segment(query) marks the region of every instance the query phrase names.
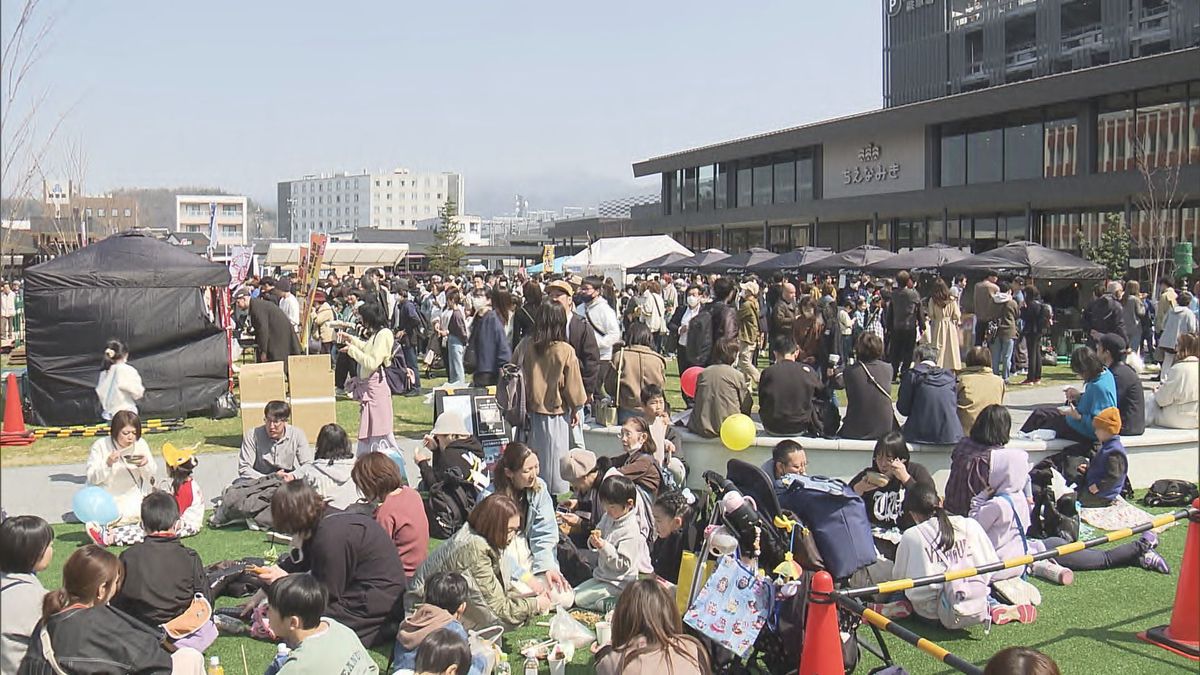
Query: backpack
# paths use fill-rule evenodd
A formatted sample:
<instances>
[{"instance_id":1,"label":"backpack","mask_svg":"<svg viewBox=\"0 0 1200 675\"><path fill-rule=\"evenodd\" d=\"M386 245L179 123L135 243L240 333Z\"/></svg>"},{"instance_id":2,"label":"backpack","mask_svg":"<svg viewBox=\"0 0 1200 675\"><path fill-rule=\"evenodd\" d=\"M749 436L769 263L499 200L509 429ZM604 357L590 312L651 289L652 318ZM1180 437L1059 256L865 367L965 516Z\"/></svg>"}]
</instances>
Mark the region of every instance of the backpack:
<instances>
[{"instance_id":1,"label":"backpack","mask_svg":"<svg viewBox=\"0 0 1200 675\"><path fill-rule=\"evenodd\" d=\"M845 579L861 568L875 562L877 556L865 505L861 497L841 481L818 476L789 475L775 482L781 508L796 514L810 529L826 570L836 579Z\"/></svg>"},{"instance_id":2,"label":"backpack","mask_svg":"<svg viewBox=\"0 0 1200 675\"><path fill-rule=\"evenodd\" d=\"M713 332L714 320L710 304L692 318L688 324L687 339L687 355L689 364L703 367L708 365L710 360L713 346Z\"/></svg>"},{"instance_id":3,"label":"backpack","mask_svg":"<svg viewBox=\"0 0 1200 675\"><path fill-rule=\"evenodd\" d=\"M990 593L990 585L980 575L943 582L938 595L938 619L946 629L957 630L983 623L990 623L990 612L988 600ZM965 561L955 554L953 562L947 553L941 549L938 541L928 542L930 547L946 567L947 571L962 569L969 566L969 561Z\"/></svg>"},{"instance_id":4,"label":"backpack","mask_svg":"<svg viewBox=\"0 0 1200 675\"><path fill-rule=\"evenodd\" d=\"M1151 507L1174 506L1181 506L1189 504L1200 495L1200 491L1195 484L1187 481L1172 479L1159 479L1154 482L1142 499L1143 504Z\"/></svg>"},{"instance_id":5,"label":"backpack","mask_svg":"<svg viewBox=\"0 0 1200 675\"><path fill-rule=\"evenodd\" d=\"M464 350L463 359L463 366L466 374L474 374L478 365L478 337L481 326L477 325L473 325Z\"/></svg>"},{"instance_id":6,"label":"backpack","mask_svg":"<svg viewBox=\"0 0 1200 675\"><path fill-rule=\"evenodd\" d=\"M522 367L519 363L510 362L501 368L496 389L496 401L506 422L513 427L524 427L527 415L526 392Z\"/></svg>"},{"instance_id":7,"label":"backpack","mask_svg":"<svg viewBox=\"0 0 1200 675\"><path fill-rule=\"evenodd\" d=\"M424 503L430 531L430 536L437 539L448 539L461 528L478 499L479 489L463 476L460 468L452 467L447 472L446 477L429 488L428 498Z\"/></svg>"}]
</instances>

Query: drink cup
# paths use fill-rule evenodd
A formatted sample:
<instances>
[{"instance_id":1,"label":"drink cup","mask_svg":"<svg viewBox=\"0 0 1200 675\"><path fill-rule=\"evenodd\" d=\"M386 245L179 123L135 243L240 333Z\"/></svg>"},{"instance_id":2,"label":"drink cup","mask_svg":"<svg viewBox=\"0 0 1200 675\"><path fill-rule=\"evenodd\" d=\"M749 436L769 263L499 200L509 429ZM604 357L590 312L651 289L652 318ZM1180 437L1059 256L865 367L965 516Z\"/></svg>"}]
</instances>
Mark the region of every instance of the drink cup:
<instances>
[{"instance_id":1,"label":"drink cup","mask_svg":"<svg viewBox=\"0 0 1200 675\"><path fill-rule=\"evenodd\" d=\"M595 624L595 628L597 639L597 644L602 647L611 643L611 623L607 621L600 621Z\"/></svg>"}]
</instances>

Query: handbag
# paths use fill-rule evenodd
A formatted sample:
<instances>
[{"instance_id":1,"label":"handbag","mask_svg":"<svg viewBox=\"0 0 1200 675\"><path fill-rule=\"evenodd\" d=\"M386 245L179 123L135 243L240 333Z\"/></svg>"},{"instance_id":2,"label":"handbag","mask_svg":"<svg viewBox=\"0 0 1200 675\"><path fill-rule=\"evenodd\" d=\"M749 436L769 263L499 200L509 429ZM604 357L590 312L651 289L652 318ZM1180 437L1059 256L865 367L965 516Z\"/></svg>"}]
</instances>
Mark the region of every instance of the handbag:
<instances>
[{"instance_id":1,"label":"handbag","mask_svg":"<svg viewBox=\"0 0 1200 675\"><path fill-rule=\"evenodd\" d=\"M743 565L736 552L722 558L684 617L687 624L711 640L728 649L740 658L745 658L752 648L759 634L765 626L772 609L774 594L771 582Z\"/></svg>"},{"instance_id":2,"label":"handbag","mask_svg":"<svg viewBox=\"0 0 1200 675\"><path fill-rule=\"evenodd\" d=\"M504 631L502 626L496 625L476 631L468 631L468 643L472 656L482 656L484 660L483 668L480 672L484 675L489 675L494 672L501 652L500 641Z\"/></svg>"},{"instance_id":3,"label":"handbag","mask_svg":"<svg viewBox=\"0 0 1200 675\"><path fill-rule=\"evenodd\" d=\"M858 363L862 368L868 379L875 387L879 391L888 399L890 406L891 404L891 395L890 391L884 388L876 379L863 362L859 361ZM893 418L893 429L898 431L901 427L893 409L892 420Z\"/></svg>"},{"instance_id":4,"label":"handbag","mask_svg":"<svg viewBox=\"0 0 1200 675\"><path fill-rule=\"evenodd\" d=\"M201 594L196 594L187 609L181 614L162 625L167 637L173 640L179 640L197 631L206 623L211 620L213 611L210 602Z\"/></svg>"}]
</instances>

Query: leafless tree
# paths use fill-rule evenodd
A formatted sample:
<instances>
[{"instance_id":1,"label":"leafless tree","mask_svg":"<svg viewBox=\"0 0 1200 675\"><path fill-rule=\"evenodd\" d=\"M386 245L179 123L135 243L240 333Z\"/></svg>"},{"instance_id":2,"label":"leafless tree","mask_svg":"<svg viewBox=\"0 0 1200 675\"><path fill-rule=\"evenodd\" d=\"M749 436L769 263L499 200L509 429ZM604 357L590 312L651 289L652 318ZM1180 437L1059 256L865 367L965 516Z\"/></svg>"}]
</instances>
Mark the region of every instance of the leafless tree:
<instances>
[{"instance_id":1,"label":"leafless tree","mask_svg":"<svg viewBox=\"0 0 1200 675\"><path fill-rule=\"evenodd\" d=\"M1129 140L1133 146L1136 169L1142 177L1143 190L1134 197L1134 206L1140 212L1134 215L1135 221L1140 220L1141 227L1130 227L1131 234L1145 257L1150 258L1151 281L1156 281L1165 271L1172 255L1172 248L1178 236L1178 210L1188 196L1180 190L1181 165L1185 162L1186 148L1150 153L1146 139L1131 135Z\"/></svg>"}]
</instances>

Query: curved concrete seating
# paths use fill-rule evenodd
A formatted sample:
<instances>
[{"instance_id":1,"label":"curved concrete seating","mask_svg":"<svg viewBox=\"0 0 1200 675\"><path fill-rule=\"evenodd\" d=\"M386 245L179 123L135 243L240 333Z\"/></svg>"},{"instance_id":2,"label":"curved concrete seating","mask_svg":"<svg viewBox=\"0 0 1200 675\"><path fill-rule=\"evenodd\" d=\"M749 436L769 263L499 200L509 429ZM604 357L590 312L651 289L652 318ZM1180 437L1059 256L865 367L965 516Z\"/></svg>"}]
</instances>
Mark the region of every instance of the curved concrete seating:
<instances>
[{"instance_id":1,"label":"curved concrete seating","mask_svg":"<svg viewBox=\"0 0 1200 675\"><path fill-rule=\"evenodd\" d=\"M1129 455L1129 479L1135 488L1148 487L1155 479L1172 478L1196 481L1200 462L1200 431L1150 428L1142 436L1122 438ZM682 437L683 450L681 456L690 467L689 486L700 487L702 471L712 470L724 475L727 460L733 456L758 465L770 458L772 448L785 437L759 435L747 450L735 453L724 447L719 438L707 439L695 435L680 427L676 427ZM871 463L874 441L801 437L791 437L805 448L808 460L809 473L848 480ZM939 490L943 488L950 465L951 445L910 444L913 460L922 464L932 473ZM593 427L584 432L586 447L599 455L617 455L623 452L616 434L619 427ZM1008 446L1026 450L1034 463L1065 448L1069 443L1063 440L1039 441L1014 438Z\"/></svg>"}]
</instances>

